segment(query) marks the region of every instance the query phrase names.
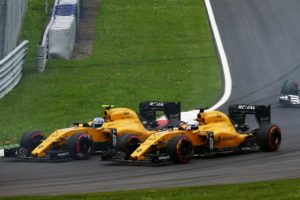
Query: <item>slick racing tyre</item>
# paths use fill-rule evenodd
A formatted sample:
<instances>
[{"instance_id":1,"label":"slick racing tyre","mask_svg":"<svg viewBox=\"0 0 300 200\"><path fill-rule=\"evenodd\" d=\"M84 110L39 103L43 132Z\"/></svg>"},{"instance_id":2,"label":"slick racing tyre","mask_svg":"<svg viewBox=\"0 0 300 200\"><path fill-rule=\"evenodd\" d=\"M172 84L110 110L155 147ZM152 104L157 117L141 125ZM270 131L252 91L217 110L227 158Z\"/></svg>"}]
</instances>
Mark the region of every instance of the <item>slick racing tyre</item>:
<instances>
[{"instance_id":1,"label":"slick racing tyre","mask_svg":"<svg viewBox=\"0 0 300 200\"><path fill-rule=\"evenodd\" d=\"M22 152L26 151L25 155L23 156L30 156L32 151L45 139L45 134L43 132L39 131L30 131L23 133L23 134L20 141L20 148L24 149L22 151Z\"/></svg>"},{"instance_id":2,"label":"slick racing tyre","mask_svg":"<svg viewBox=\"0 0 300 200\"><path fill-rule=\"evenodd\" d=\"M94 148L94 144L92 138L88 134L84 133L77 133L73 135L72 135L69 140L68 145L70 156L75 160L81 160L88 159L93 153Z\"/></svg>"},{"instance_id":3,"label":"slick racing tyre","mask_svg":"<svg viewBox=\"0 0 300 200\"><path fill-rule=\"evenodd\" d=\"M187 163L192 159L193 155L193 145L191 141L187 137L183 136L177 136L173 138L172 138L169 143L167 147L167 151L170 156L171 160L175 162L176 163Z\"/></svg>"},{"instance_id":4,"label":"slick racing tyre","mask_svg":"<svg viewBox=\"0 0 300 200\"><path fill-rule=\"evenodd\" d=\"M257 144L262 151L275 151L279 149L281 142L281 132L280 128L276 125L273 125L269 124L267 125L263 125L260 127L259 128L257 132L256 139Z\"/></svg>"},{"instance_id":5,"label":"slick racing tyre","mask_svg":"<svg viewBox=\"0 0 300 200\"><path fill-rule=\"evenodd\" d=\"M125 134L117 138L116 147L117 150L120 151L124 152L126 155L126 159L128 159L133 152L138 148L141 142L138 136L133 134Z\"/></svg>"},{"instance_id":6,"label":"slick racing tyre","mask_svg":"<svg viewBox=\"0 0 300 200\"><path fill-rule=\"evenodd\" d=\"M296 81L292 80L286 80L283 85L281 89L281 94L284 95L298 95L298 83L297 85Z\"/></svg>"}]
</instances>

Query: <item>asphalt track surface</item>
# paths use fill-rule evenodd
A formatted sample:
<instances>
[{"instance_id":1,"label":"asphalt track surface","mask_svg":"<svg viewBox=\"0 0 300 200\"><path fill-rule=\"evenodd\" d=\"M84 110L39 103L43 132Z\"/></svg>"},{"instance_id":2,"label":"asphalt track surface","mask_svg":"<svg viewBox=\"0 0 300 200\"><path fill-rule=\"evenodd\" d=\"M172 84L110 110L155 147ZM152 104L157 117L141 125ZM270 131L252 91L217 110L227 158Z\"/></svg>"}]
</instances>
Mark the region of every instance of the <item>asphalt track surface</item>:
<instances>
[{"instance_id":1,"label":"asphalt track surface","mask_svg":"<svg viewBox=\"0 0 300 200\"><path fill-rule=\"evenodd\" d=\"M21 195L33 195L56 194L77 193L148 188L235 183L296 177L300 177L300 141L299 124L300 108L286 108L278 105L278 97L281 86L286 79L293 78L300 81L300 0L212 0L211 2L228 60L233 82L232 93L228 103L272 104L272 121L282 127L283 136L282 146L278 152L272 153L254 153L207 158L193 159L190 164L164 166L160 167L154 166L122 166L107 162L100 162L96 156L87 161L79 161L59 163L24 163L9 161L3 158L0 162L0 196Z\"/></svg>"}]
</instances>

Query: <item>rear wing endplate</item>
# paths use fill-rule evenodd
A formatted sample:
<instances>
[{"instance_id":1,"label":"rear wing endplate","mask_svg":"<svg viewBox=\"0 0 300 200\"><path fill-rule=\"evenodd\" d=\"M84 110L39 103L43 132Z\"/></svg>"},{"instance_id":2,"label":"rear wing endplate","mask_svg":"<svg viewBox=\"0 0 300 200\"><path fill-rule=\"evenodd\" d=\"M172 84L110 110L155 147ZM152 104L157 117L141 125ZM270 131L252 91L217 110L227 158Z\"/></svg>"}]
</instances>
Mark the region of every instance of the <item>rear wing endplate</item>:
<instances>
[{"instance_id":1,"label":"rear wing endplate","mask_svg":"<svg viewBox=\"0 0 300 200\"><path fill-rule=\"evenodd\" d=\"M269 104L268 106L262 105L253 105L241 104L238 104L234 105L229 105L229 117L235 122L240 125L245 123L245 118L247 114L254 114L257 121L260 125L263 124L270 124L271 122L271 115L270 111L271 109Z\"/></svg>"}]
</instances>

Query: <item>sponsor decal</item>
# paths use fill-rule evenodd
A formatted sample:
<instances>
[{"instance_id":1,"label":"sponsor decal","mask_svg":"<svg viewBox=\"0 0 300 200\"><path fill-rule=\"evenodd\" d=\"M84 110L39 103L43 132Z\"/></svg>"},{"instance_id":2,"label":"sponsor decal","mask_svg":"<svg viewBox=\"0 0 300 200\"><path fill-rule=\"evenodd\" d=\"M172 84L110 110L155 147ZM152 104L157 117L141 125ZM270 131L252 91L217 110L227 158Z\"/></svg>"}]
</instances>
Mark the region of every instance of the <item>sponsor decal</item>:
<instances>
[{"instance_id":1,"label":"sponsor decal","mask_svg":"<svg viewBox=\"0 0 300 200\"><path fill-rule=\"evenodd\" d=\"M262 121L266 121L270 120L270 117L261 117L260 120Z\"/></svg>"},{"instance_id":2,"label":"sponsor decal","mask_svg":"<svg viewBox=\"0 0 300 200\"><path fill-rule=\"evenodd\" d=\"M217 118L222 119L222 115L217 115Z\"/></svg>"},{"instance_id":3,"label":"sponsor decal","mask_svg":"<svg viewBox=\"0 0 300 200\"><path fill-rule=\"evenodd\" d=\"M164 107L164 104L166 103L162 102L157 102L153 101L155 102L149 102L150 107L151 106Z\"/></svg>"},{"instance_id":4,"label":"sponsor decal","mask_svg":"<svg viewBox=\"0 0 300 200\"><path fill-rule=\"evenodd\" d=\"M170 159L170 156L168 155L164 155L166 156L159 156L158 159L161 160L166 160Z\"/></svg>"},{"instance_id":5,"label":"sponsor decal","mask_svg":"<svg viewBox=\"0 0 300 200\"><path fill-rule=\"evenodd\" d=\"M209 149L212 150L214 149L214 133L213 132L209 132L208 134L209 138Z\"/></svg>"},{"instance_id":6,"label":"sponsor decal","mask_svg":"<svg viewBox=\"0 0 300 200\"><path fill-rule=\"evenodd\" d=\"M255 110L255 106L254 105L250 105L240 104L242 105L238 105L238 109L245 110Z\"/></svg>"},{"instance_id":7,"label":"sponsor decal","mask_svg":"<svg viewBox=\"0 0 300 200\"><path fill-rule=\"evenodd\" d=\"M57 155L58 157L67 156L69 155L69 152L65 152L63 153L58 153Z\"/></svg>"},{"instance_id":8,"label":"sponsor decal","mask_svg":"<svg viewBox=\"0 0 300 200\"><path fill-rule=\"evenodd\" d=\"M237 136L227 136L223 137L219 136L217 139L216 143L217 141L217 143L231 141L232 140L236 140L237 138Z\"/></svg>"},{"instance_id":9,"label":"sponsor decal","mask_svg":"<svg viewBox=\"0 0 300 200\"><path fill-rule=\"evenodd\" d=\"M113 147L115 147L117 142L117 138L116 134L112 134L112 141Z\"/></svg>"},{"instance_id":10,"label":"sponsor decal","mask_svg":"<svg viewBox=\"0 0 300 200\"><path fill-rule=\"evenodd\" d=\"M176 114L172 114L171 113L170 118L175 118L179 117L180 114L178 113Z\"/></svg>"},{"instance_id":11,"label":"sponsor decal","mask_svg":"<svg viewBox=\"0 0 300 200\"><path fill-rule=\"evenodd\" d=\"M121 116L119 117L122 119L128 119L132 117L129 112L123 112Z\"/></svg>"}]
</instances>

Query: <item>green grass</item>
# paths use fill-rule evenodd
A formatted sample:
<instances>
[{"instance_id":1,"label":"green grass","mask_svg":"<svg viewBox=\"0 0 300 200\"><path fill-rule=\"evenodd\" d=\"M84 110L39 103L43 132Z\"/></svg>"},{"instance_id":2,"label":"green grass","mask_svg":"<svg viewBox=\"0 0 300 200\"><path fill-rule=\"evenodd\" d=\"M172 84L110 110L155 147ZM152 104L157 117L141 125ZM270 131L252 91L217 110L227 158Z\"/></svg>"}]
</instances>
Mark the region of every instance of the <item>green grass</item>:
<instances>
[{"instance_id":1,"label":"green grass","mask_svg":"<svg viewBox=\"0 0 300 200\"><path fill-rule=\"evenodd\" d=\"M6 199L27 200L58 200L62 199L83 200L120 200L150 200L154 199L163 200L197 200L201 199L210 200L251 200L255 199L264 200L287 200L300 199L300 179L293 179L287 180L261 182L241 184L223 185L193 187L188 187L164 189L154 189L140 190L126 191L108 192L88 194L51 196L22 197L0 198L2 200Z\"/></svg>"},{"instance_id":2,"label":"green grass","mask_svg":"<svg viewBox=\"0 0 300 200\"><path fill-rule=\"evenodd\" d=\"M61 128L75 121L87 121L102 113L101 104L111 104L128 107L136 110L139 102L145 100L182 101L182 109L186 110L201 106L209 106L215 103L222 93L221 78L221 71L217 61L203 1L195 0L102 0L97 21L97 27L93 55L87 59L67 61L63 60L51 60L43 74L35 74L34 67L35 47L41 33L40 29L45 26L44 2L31 0L29 14L25 21L33 24L25 26L22 38L32 38L23 78L17 88L0 101L0 140L0 144L17 142L22 132L33 129L38 129L49 133L57 128ZM40 14L44 17L39 19Z\"/></svg>"}]
</instances>

